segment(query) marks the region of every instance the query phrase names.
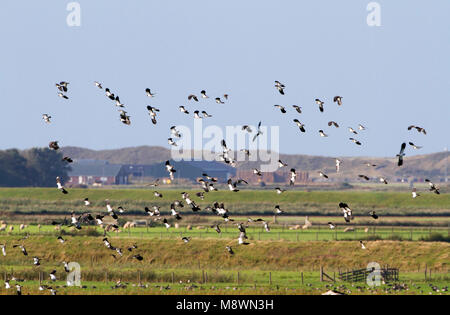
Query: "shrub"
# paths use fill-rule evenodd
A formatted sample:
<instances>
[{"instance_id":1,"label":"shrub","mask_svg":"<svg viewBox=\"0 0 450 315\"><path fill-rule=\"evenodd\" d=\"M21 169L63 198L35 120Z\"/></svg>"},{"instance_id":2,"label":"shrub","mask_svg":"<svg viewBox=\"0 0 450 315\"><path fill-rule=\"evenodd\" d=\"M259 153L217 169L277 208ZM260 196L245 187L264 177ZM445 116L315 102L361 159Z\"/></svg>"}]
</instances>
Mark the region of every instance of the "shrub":
<instances>
[{"instance_id":1,"label":"shrub","mask_svg":"<svg viewBox=\"0 0 450 315\"><path fill-rule=\"evenodd\" d=\"M450 242L450 237L446 237L439 233L433 233L428 236L424 238L425 237L420 238L421 241L430 242Z\"/></svg>"}]
</instances>

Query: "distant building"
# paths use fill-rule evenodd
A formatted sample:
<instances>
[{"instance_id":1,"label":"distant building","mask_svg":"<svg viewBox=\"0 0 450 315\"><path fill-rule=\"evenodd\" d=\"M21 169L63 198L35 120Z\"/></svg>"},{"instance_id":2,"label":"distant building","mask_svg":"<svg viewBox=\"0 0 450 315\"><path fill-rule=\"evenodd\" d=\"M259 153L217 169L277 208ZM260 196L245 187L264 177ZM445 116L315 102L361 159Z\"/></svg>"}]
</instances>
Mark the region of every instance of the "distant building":
<instances>
[{"instance_id":1,"label":"distant building","mask_svg":"<svg viewBox=\"0 0 450 315\"><path fill-rule=\"evenodd\" d=\"M224 182L229 178L235 176L236 170L228 165L214 161L184 161L176 162L171 160L170 162L176 171L174 174L174 179L186 179L194 182L201 177L203 173L207 173L209 176L216 177L222 182ZM133 164L123 165L122 172L123 174L127 173L135 178L165 178L169 175L165 166L165 162L151 165L131 165Z\"/></svg>"},{"instance_id":2,"label":"distant building","mask_svg":"<svg viewBox=\"0 0 450 315\"><path fill-rule=\"evenodd\" d=\"M253 170L237 170L236 177L247 181L251 184L258 184L262 182L266 184L279 183L289 183L290 177L290 171L263 172L261 177L253 173ZM297 175L296 182L300 183L302 182L304 183L309 181L309 172L303 172L297 171Z\"/></svg>"},{"instance_id":3,"label":"distant building","mask_svg":"<svg viewBox=\"0 0 450 315\"><path fill-rule=\"evenodd\" d=\"M122 172L122 165L111 164L107 161L95 160L78 160L73 164L71 166L72 170L68 173L69 179L67 183L69 185L128 185L128 174Z\"/></svg>"}]
</instances>

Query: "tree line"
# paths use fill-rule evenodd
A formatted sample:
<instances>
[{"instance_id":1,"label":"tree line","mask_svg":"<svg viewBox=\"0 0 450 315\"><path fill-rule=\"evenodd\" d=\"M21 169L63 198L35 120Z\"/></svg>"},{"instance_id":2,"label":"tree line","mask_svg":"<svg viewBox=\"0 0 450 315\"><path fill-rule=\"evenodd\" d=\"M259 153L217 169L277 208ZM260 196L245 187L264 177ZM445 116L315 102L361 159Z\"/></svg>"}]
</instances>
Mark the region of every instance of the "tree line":
<instances>
[{"instance_id":1,"label":"tree line","mask_svg":"<svg viewBox=\"0 0 450 315\"><path fill-rule=\"evenodd\" d=\"M63 157L61 153L45 148L33 148L25 151L20 151L16 149L11 149L0 151L0 187L52 187L56 185L56 177L59 176L63 182L68 179L68 173L71 169L67 162L62 161Z\"/></svg>"}]
</instances>

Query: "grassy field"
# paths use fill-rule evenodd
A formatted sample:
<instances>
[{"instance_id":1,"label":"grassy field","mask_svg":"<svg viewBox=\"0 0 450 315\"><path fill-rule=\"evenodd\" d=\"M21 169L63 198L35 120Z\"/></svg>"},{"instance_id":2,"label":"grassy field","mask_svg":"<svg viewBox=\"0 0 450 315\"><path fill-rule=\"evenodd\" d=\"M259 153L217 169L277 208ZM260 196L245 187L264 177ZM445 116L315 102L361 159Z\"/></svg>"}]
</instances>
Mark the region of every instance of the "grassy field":
<instances>
[{"instance_id":1,"label":"grassy field","mask_svg":"<svg viewBox=\"0 0 450 315\"><path fill-rule=\"evenodd\" d=\"M315 227L304 230L303 229L293 230L279 226L271 227L270 232L265 231L261 224L252 223L247 228L247 234L250 240L268 240L275 241L279 240L294 241L327 241L350 240L381 240L416 241L429 238L431 236L438 234L444 237L450 237L450 229L447 227L398 227L376 226L369 227L367 231L364 227L355 226L353 231L344 231L348 226L343 224L331 231L326 223L322 226ZM107 236L120 238L124 239L128 238L149 239L180 239L183 237L191 237L195 239L216 239L214 240L227 239L232 240L237 238L239 233L235 225L229 223L222 226L220 235L208 225L198 225L190 229L185 225L178 228L170 228L168 231L165 227L159 226L150 227L140 226L127 229L120 229L116 232L108 232ZM55 229L55 226L49 225L31 225L22 230L19 229L19 225L12 225L14 229L0 232L0 236L15 236L18 238L28 235L45 236L51 236L66 235L70 236L85 235L103 235L104 232L102 228L93 226L80 231L73 228L63 227L62 231Z\"/></svg>"},{"instance_id":2,"label":"grassy field","mask_svg":"<svg viewBox=\"0 0 450 315\"><path fill-rule=\"evenodd\" d=\"M0 236L0 243L7 244L7 257L0 256L0 273L9 278L13 276L24 280L24 292L35 294L49 294L38 290L39 272L43 272L43 283L59 287L58 292L62 294L319 294L326 291L326 285L353 294L384 294L390 286L383 286L371 291L364 283L349 284L338 280L337 273L351 269L365 268L369 262L377 262L382 266L387 265L400 268L400 282L408 285L409 290L391 292L396 294L437 293L431 290L430 283L441 288L449 284L450 243L400 242L381 241L367 243L367 250L362 250L357 242L316 242L254 241L249 246L239 246L227 240L195 239L185 245L181 240L126 238L110 237L112 244L123 249L124 256L114 260L110 253L116 253L103 246L102 237L68 237L65 244L58 243L55 237L45 236L34 236L20 242L14 236ZM81 267L81 282L87 288L62 288L66 276L61 261L77 261ZM324 283L319 281L319 266L339 281ZM24 244L30 254L27 258L18 249L10 248L17 242ZM48 280L48 272L57 269L58 283L52 285ZM34 254L42 258L42 265L38 267L31 265ZM119 279L128 286L123 289L112 289ZM225 250L225 245L232 245L235 253L232 257ZM425 282L424 274L425 267L433 273ZM131 257L138 253L145 259L141 263ZM129 253L125 248L136 243L138 248ZM14 290L6 291L1 285L0 294L14 294ZM145 287L138 287L139 281Z\"/></svg>"},{"instance_id":3,"label":"grassy field","mask_svg":"<svg viewBox=\"0 0 450 315\"><path fill-rule=\"evenodd\" d=\"M385 216L399 215L404 216L433 215L450 216L450 194L437 195L424 191L419 198L412 199L410 193L402 192L380 192L340 191L320 192L288 191L281 195L277 195L274 191L258 191L246 190L235 193L227 191L212 192L208 194L203 202L194 196L199 190L188 191L193 198L202 208L216 201L223 202L233 214L251 214L268 215L273 213L274 206L278 204L286 211L286 215L340 215L338 204L343 201L351 205L356 215L365 214L374 210ZM158 205L168 212L168 207L173 200L181 199L181 190L161 190L163 198L154 197L153 190L133 189L71 189L68 195L63 195L55 189L35 188L23 189L6 188L0 190L0 214L5 215L9 213L16 214L26 214L49 213L54 214L67 212L72 210L83 211L84 209L82 200L87 197L92 201L92 211L105 211L105 199L109 199L114 206L122 205L130 214L143 214L143 207L148 206Z\"/></svg>"},{"instance_id":4,"label":"grassy field","mask_svg":"<svg viewBox=\"0 0 450 315\"><path fill-rule=\"evenodd\" d=\"M43 272L44 283L57 288L59 294L320 294L331 288L352 294L448 294L441 289L449 284L450 243L441 242L449 237L450 215L450 194L435 195L424 191L418 199L412 199L409 192L319 191L292 191L279 195L270 190L260 191L245 190L237 193L222 191L207 194L204 202L193 196L198 190L188 192L202 208L216 201L225 203L236 222L246 222L248 217L262 218L271 224L271 232L266 232L260 224L251 223L247 229L250 245L237 245L238 230L233 222L225 224L221 218L213 215L197 214L186 208L180 210L183 217L178 228L174 228L176 221L169 219L173 227L167 230L144 214L143 207L161 206L162 214L169 215L169 205L174 200L181 200L181 190L161 190L163 198L153 197L153 189L70 189L67 196L54 189L0 189L0 220L6 221L7 229L0 232L0 244L6 244L7 256L0 255L0 276L7 278L23 278L24 294L50 294L38 289L39 272ZM106 248L102 241L104 232L101 228L84 226L80 232L67 227L58 231L49 223L53 220L69 219L71 211L98 213L106 213L106 198L114 207L123 206L126 211L120 221L144 220L148 225L106 233L112 245L122 249L123 256ZM383 266L387 265L400 269L400 282L406 286L396 291L389 285L369 289L364 283L347 283L337 280L339 272L366 267L369 262L376 262ZM65 273L61 261L80 263L83 288L64 288ZM355 220L350 224L344 223L338 204L342 201L348 203L354 210ZM319 267L337 279L336 283L319 281ZM278 203L287 214L278 217L274 223L273 208ZM57 269L58 282L51 284L48 280L48 272ZM313 226L306 230L295 228L304 224L306 215ZM24 244L30 256L24 256L14 244ZM41 267L32 266L32 256L42 257ZM215 233L210 225L221 222L222 234ZM0 294L15 294L15 289L7 290L0 284ZM367 213L376 210L380 218L374 221ZM87 196L93 204L88 208L84 207L83 200ZM330 220L338 225L336 230L330 230L327 224ZM138 253L144 257L142 263L131 257ZM59 234L67 240L61 245L56 239ZM232 246L235 254L231 255L226 251L225 246ZM124 285L123 289L114 287L119 279ZM181 237L191 237L191 241L185 245ZM359 240L364 240L367 250L361 249ZM29 225L23 230L18 229L21 222ZM139 247L130 252L126 249L134 244ZM433 286L439 287L439 292L433 290ZM345 232L349 226L355 230Z\"/></svg>"}]
</instances>

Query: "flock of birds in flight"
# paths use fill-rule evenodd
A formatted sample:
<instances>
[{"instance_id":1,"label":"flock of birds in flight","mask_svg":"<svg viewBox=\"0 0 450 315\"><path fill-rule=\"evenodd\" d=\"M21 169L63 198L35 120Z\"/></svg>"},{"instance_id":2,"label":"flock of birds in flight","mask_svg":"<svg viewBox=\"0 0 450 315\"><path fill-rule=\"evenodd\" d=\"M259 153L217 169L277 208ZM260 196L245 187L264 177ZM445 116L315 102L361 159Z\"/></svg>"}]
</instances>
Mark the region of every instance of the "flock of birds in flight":
<instances>
[{"instance_id":1,"label":"flock of birds in flight","mask_svg":"<svg viewBox=\"0 0 450 315\"><path fill-rule=\"evenodd\" d=\"M53 225L64 225L81 230L83 225L95 224L102 227L105 232L103 242L104 246L113 252L112 256L115 260L124 255L123 250L112 245L106 236L106 232L119 229L118 222L119 216L126 214L125 208L119 206L115 210L110 202L106 199L106 214L92 215L89 211L78 215L72 211L70 223L53 221ZM239 232L238 245L249 245L246 228L249 223L261 223L265 231L270 232L269 223L262 218L254 219L248 218L246 224L230 219L230 214L224 203L214 202L212 206L202 209L218 216L225 222L234 222ZM184 192L181 195L182 200L175 200L170 205L170 217L178 221L183 219L178 209L188 207L195 213L202 210L188 193ZM203 191L196 193L196 197L204 200L206 194L218 190L214 185L220 180L205 173L197 180ZM121 122L126 125L131 125L131 118L125 110L125 106L120 100L119 96L112 93L109 88L105 88L105 97L114 102L119 111L119 117ZM145 207L145 214L161 222L167 229L172 228L169 220L161 214L160 207L154 205L152 209ZM228 148L226 142L222 140L221 145L223 150L219 156L221 161L232 166L236 166L236 162L231 154L232 150ZM350 223L354 218L352 209L346 202L340 202L339 207L346 223ZM62 81L56 84L58 96L66 100L70 100L67 95L69 82ZM236 193L240 191L237 186L249 183L244 179L238 179L234 181L229 177L227 184L229 191ZM182 136L175 126L170 127L171 138L168 139L168 143L173 146L177 145L174 139ZM147 109L153 124L157 125L157 116L160 110L148 104ZM397 155L399 168L403 165L405 155L406 143L402 143L400 151ZM199 98L210 99L206 92L202 90L199 97L193 93L188 96L188 101L199 102ZM195 119L209 118L213 116L204 111L194 110L193 114ZM290 168L289 186L295 186L297 175L295 168ZM69 193L62 183L61 178L56 177L56 188L64 194ZM175 168L168 160L165 165L170 178L174 179ZM286 86L279 81L275 81L275 87L281 95L285 95ZM438 187L428 179L426 179L430 191L436 194L440 194ZM425 135L427 134L425 129L411 124L407 130L414 130ZM306 125L295 118L294 122L302 133L306 132ZM324 102L319 99L314 99L321 113L325 111ZM16 244L12 248L19 248L25 257L29 255L24 245ZM56 151L60 149L58 141L50 141L49 148ZM339 106L343 106L343 96L334 96L333 101ZM253 137L254 142L262 133L260 121ZM281 215L285 212L277 204L274 208L274 216ZM221 234L221 222L211 226L217 233ZM44 113L42 117L47 124L51 123L52 116ZM42 259L34 255L32 265L39 266ZM340 173L341 160L335 159L336 173ZM287 113L286 107L279 105L273 105L283 114ZM55 269L49 275L51 282L57 281ZM242 130L251 134L253 131L249 125L243 125ZM231 255L235 255L233 247L229 245L224 249ZM145 92L150 99L157 95L147 88ZM137 252L132 258L142 262L144 258ZM179 111L187 115L191 114L184 106L180 106ZM2 255L6 257L6 244L0 244ZM283 194L287 189L275 187L276 194ZM53 295L57 291L51 287L41 286L40 290L49 289ZM359 146L363 144L358 140L350 136L349 140ZM327 126L337 128L341 127L334 121L330 121ZM302 114L302 108L296 105L292 106L298 114ZM65 155L62 160L67 163L72 163L73 159ZM319 176L327 180L330 176L321 171L319 171ZM139 247L135 244L126 249L131 253ZM83 201L86 209L92 204L86 197ZM221 97L216 97L214 101L218 104L225 104ZM279 159L278 164L281 169L289 166ZM163 194L155 190L153 195L157 198L163 198ZM114 223L106 223L103 218L107 215L112 219ZM379 216L372 210L369 214L376 221ZM420 196L414 187L411 197L416 198ZM62 236L58 236L57 241L63 245L66 241ZM349 132L356 136L359 132L349 126ZM262 172L254 168L253 173L257 176L262 176ZM409 141L410 146L417 150L422 148ZM320 137L329 137L323 130L319 130ZM94 82L96 87L103 91L102 83ZM333 230L337 226L332 222L328 222L329 228ZM16 284L17 293L21 294L22 285ZM191 237L183 237L182 242L190 243ZM358 130L362 131L367 130L365 126L358 124ZM155 187L159 185L159 178L149 186ZM63 263L65 272L69 272L67 261ZM360 173L359 178L370 180L368 176ZM389 184L385 178L380 177L380 183ZM250 151L246 149L240 150L250 157ZM5 281L6 290L11 287L9 281ZM376 167L375 164L367 163L367 167ZM230 95L224 94L223 99L228 100ZM364 243L360 241L361 248L366 249Z\"/></svg>"}]
</instances>

